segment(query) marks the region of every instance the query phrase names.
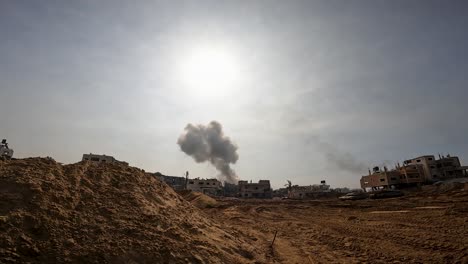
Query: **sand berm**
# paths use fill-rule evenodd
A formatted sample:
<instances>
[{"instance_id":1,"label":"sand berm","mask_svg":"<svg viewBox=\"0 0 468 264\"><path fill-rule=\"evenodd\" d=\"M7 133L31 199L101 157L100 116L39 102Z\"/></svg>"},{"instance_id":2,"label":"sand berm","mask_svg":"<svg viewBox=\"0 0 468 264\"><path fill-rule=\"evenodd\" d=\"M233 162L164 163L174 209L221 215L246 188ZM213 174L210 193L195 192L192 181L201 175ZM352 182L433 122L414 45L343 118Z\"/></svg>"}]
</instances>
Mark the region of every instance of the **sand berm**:
<instances>
[{"instance_id":1,"label":"sand berm","mask_svg":"<svg viewBox=\"0 0 468 264\"><path fill-rule=\"evenodd\" d=\"M0 161L0 263L54 263L221 263L251 263L261 252L252 246L238 233L209 218L204 213L177 194L168 186L138 168L115 164L101 164L97 165L87 162L63 165L49 158L30 158L16 160Z\"/></svg>"}]
</instances>

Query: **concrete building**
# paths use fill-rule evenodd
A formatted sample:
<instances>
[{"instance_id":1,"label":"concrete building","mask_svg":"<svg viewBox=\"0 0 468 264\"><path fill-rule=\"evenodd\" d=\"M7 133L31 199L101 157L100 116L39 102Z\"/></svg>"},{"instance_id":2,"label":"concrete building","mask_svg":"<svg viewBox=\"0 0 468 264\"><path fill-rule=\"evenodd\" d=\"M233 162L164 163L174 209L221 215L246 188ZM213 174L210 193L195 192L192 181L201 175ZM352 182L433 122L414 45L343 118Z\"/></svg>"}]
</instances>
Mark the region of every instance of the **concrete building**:
<instances>
[{"instance_id":1,"label":"concrete building","mask_svg":"<svg viewBox=\"0 0 468 264\"><path fill-rule=\"evenodd\" d=\"M453 157L449 156L446 157L443 157L437 160L436 161L436 169L435 171L439 173L437 174L433 174L433 178L433 181L450 179L455 178L468 177L468 172L467 174L468 166L462 166L458 157L454 156ZM439 177L434 177L436 175Z\"/></svg>"},{"instance_id":2,"label":"concrete building","mask_svg":"<svg viewBox=\"0 0 468 264\"><path fill-rule=\"evenodd\" d=\"M291 186L288 196L289 198L296 199L307 199L318 198L322 196L326 193L331 193L330 186L331 185L327 185L325 181L321 181L321 183L319 186L318 184L306 186L299 186L297 185Z\"/></svg>"},{"instance_id":3,"label":"concrete building","mask_svg":"<svg viewBox=\"0 0 468 264\"><path fill-rule=\"evenodd\" d=\"M224 192L223 186L222 186L221 182L216 179L206 179L194 178L192 179L188 178L188 172L186 173L186 177L171 176L164 175L158 172L153 174L151 174L163 182L172 187L175 191L185 190L189 190L199 192L210 195L215 196L222 196Z\"/></svg>"},{"instance_id":4,"label":"concrete building","mask_svg":"<svg viewBox=\"0 0 468 264\"><path fill-rule=\"evenodd\" d=\"M424 171L422 165L406 165L408 166L397 167L392 170L388 170L385 166L382 172L379 167L374 167L372 174L369 170L369 175L362 176L360 182L361 188L365 190L368 189L374 190L384 188L399 187L403 185L415 185L420 184L424 182Z\"/></svg>"},{"instance_id":5,"label":"concrete building","mask_svg":"<svg viewBox=\"0 0 468 264\"><path fill-rule=\"evenodd\" d=\"M433 155L424 155L426 156L422 156L407 160L404 161L404 165L418 165L422 166L424 173L423 178L424 176L424 181L427 182L432 181L433 176L434 177L438 177L434 170L435 168L435 159Z\"/></svg>"},{"instance_id":6,"label":"concrete building","mask_svg":"<svg viewBox=\"0 0 468 264\"><path fill-rule=\"evenodd\" d=\"M119 161L112 156L102 155L95 154L89 153L91 154L83 154L82 159L82 161L90 161L96 163L118 163L122 164L127 165L129 164L126 162Z\"/></svg>"},{"instance_id":7,"label":"concrete building","mask_svg":"<svg viewBox=\"0 0 468 264\"><path fill-rule=\"evenodd\" d=\"M387 170L386 166L382 172L379 167L375 167L372 174L369 170L369 175L362 176L360 181L362 189L369 189L389 188L392 186L398 187L428 183L455 178L468 177L467 171L468 167L466 166L461 166L461 164L458 157L449 155L445 156L439 156L438 160L432 155L425 155L403 161L403 166L398 165L392 170Z\"/></svg>"},{"instance_id":8,"label":"concrete building","mask_svg":"<svg viewBox=\"0 0 468 264\"><path fill-rule=\"evenodd\" d=\"M249 183L246 181L240 181L238 182L239 190L239 196L243 198L272 198L272 191L269 180L261 180L257 183Z\"/></svg>"},{"instance_id":9,"label":"concrete building","mask_svg":"<svg viewBox=\"0 0 468 264\"><path fill-rule=\"evenodd\" d=\"M226 182L224 182L223 191L223 196L228 197L235 197L239 196L239 189L237 184L233 184Z\"/></svg>"},{"instance_id":10,"label":"concrete building","mask_svg":"<svg viewBox=\"0 0 468 264\"><path fill-rule=\"evenodd\" d=\"M405 184L409 185L414 184L420 184L424 182L425 180L425 174L424 167L421 165L406 165L404 166L397 166L396 170L398 171L399 175L399 180L400 180L399 184Z\"/></svg>"},{"instance_id":11,"label":"concrete building","mask_svg":"<svg viewBox=\"0 0 468 264\"><path fill-rule=\"evenodd\" d=\"M220 181L216 179L205 179L195 178L193 179L188 179L187 185L187 189L190 190L199 192L210 195L218 196L222 195L223 191L223 189L222 185Z\"/></svg>"},{"instance_id":12,"label":"concrete building","mask_svg":"<svg viewBox=\"0 0 468 264\"><path fill-rule=\"evenodd\" d=\"M424 172L424 182L432 182L454 178L458 178L467 176L466 172L467 168L466 166L462 166L458 157L454 156L447 155L446 157L439 155L439 159L435 159L434 155L426 155L403 161L405 165L422 165Z\"/></svg>"},{"instance_id":13,"label":"concrete building","mask_svg":"<svg viewBox=\"0 0 468 264\"><path fill-rule=\"evenodd\" d=\"M171 176L167 176L157 172L158 173L154 173L153 175L160 180L170 186L175 190L185 190L186 188L187 180L185 177Z\"/></svg>"}]
</instances>

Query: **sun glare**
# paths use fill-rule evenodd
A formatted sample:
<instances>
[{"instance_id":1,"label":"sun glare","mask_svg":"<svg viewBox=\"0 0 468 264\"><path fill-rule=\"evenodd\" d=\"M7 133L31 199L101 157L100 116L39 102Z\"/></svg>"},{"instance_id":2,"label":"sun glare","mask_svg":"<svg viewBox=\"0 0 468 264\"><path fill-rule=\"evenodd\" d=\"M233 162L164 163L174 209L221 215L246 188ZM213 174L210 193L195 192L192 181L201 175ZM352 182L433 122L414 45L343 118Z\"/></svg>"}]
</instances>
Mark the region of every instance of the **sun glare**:
<instances>
[{"instance_id":1,"label":"sun glare","mask_svg":"<svg viewBox=\"0 0 468 264\"><path fill-rule=\"evenodd\" d=\"M183 60L181 72L181 76L184 83L188 88L204 96L215 96L226 95L239 78L238 67L235 56L231 53L225 50L213 48L200 48L202 49L197 49L188 54Z\"/></svg>"}]
</instances>

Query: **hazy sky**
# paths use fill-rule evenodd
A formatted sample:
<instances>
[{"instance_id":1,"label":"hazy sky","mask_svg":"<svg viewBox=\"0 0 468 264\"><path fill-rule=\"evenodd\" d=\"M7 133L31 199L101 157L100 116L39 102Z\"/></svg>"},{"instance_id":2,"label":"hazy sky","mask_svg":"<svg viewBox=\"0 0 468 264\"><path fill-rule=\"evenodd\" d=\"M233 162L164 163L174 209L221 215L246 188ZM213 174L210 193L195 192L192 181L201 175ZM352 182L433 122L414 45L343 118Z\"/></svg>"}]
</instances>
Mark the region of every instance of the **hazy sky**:
<instances>
[{"instance_id":1,"label":"hazy sky","mask_svg":"<svg viewBox=\"0 0 468 264\"><path fill-rule=\"evenodd\" d=\"M307 185L326 180L334 187L345 186L358 187L360 177L374 164L389 164L423 154L448 153L459 156L463 164L468 164L468 51L468 1L359 0L287 1L37 1L0 0L0 137L8 139L16 157L51 156L64 163L79 162L83 153L101 153L115 156L147 171L158 171L170 175L181 175L188 169L193 177L214 177L217 173L210 164L197 164L180 149L176 142L187 123L206 124L214 119L222 124L226 134L238 145L239 160L233 167L243 180L271 179L274 188L283 186L289 178L294 184Z\"/></svg>"}]
</instances>

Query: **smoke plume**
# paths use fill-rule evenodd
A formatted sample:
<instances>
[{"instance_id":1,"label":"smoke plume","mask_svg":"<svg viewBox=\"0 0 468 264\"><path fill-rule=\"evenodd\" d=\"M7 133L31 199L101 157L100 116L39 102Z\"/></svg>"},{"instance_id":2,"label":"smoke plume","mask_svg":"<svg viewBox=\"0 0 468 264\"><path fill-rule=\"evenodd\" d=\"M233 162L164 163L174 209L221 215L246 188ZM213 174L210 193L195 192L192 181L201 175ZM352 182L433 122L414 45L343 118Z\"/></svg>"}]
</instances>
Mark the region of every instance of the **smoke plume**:
<instances>
[{"instance_id":1,"label":"smoke plume","mask_svg":"<svg viewBox=\"0 0 468 264\"><path fill-rule=\"evenodd\" d=\"M310 140L315 144L319 151L323 153L327 159L327 161L335 166L342 171L346 171L359 174L367 171L367 166L362 162L356 159L352 154L348 152L344 152L340 151L337 147L329 143L321 141L316 137L311 137Z\"/></svg>"},{"instance_id":2,"label":"smoke plume","mask_svg":"<svg viewBox=\"0 0 468 264\"><path fill-rule=\"evenodd\" d=\"M177 143L183 152L192 157L198 163L209 161L221 174L226 181L230 183L237 183L238 178L234 170L229 165L236 163L239 157L237 153L238 148L230 139L224 135L221 124L216 121L212 121L207 125L197 125L189 124L185 127L185 131L178 139Z\"/></svg>"}]
</instances>

